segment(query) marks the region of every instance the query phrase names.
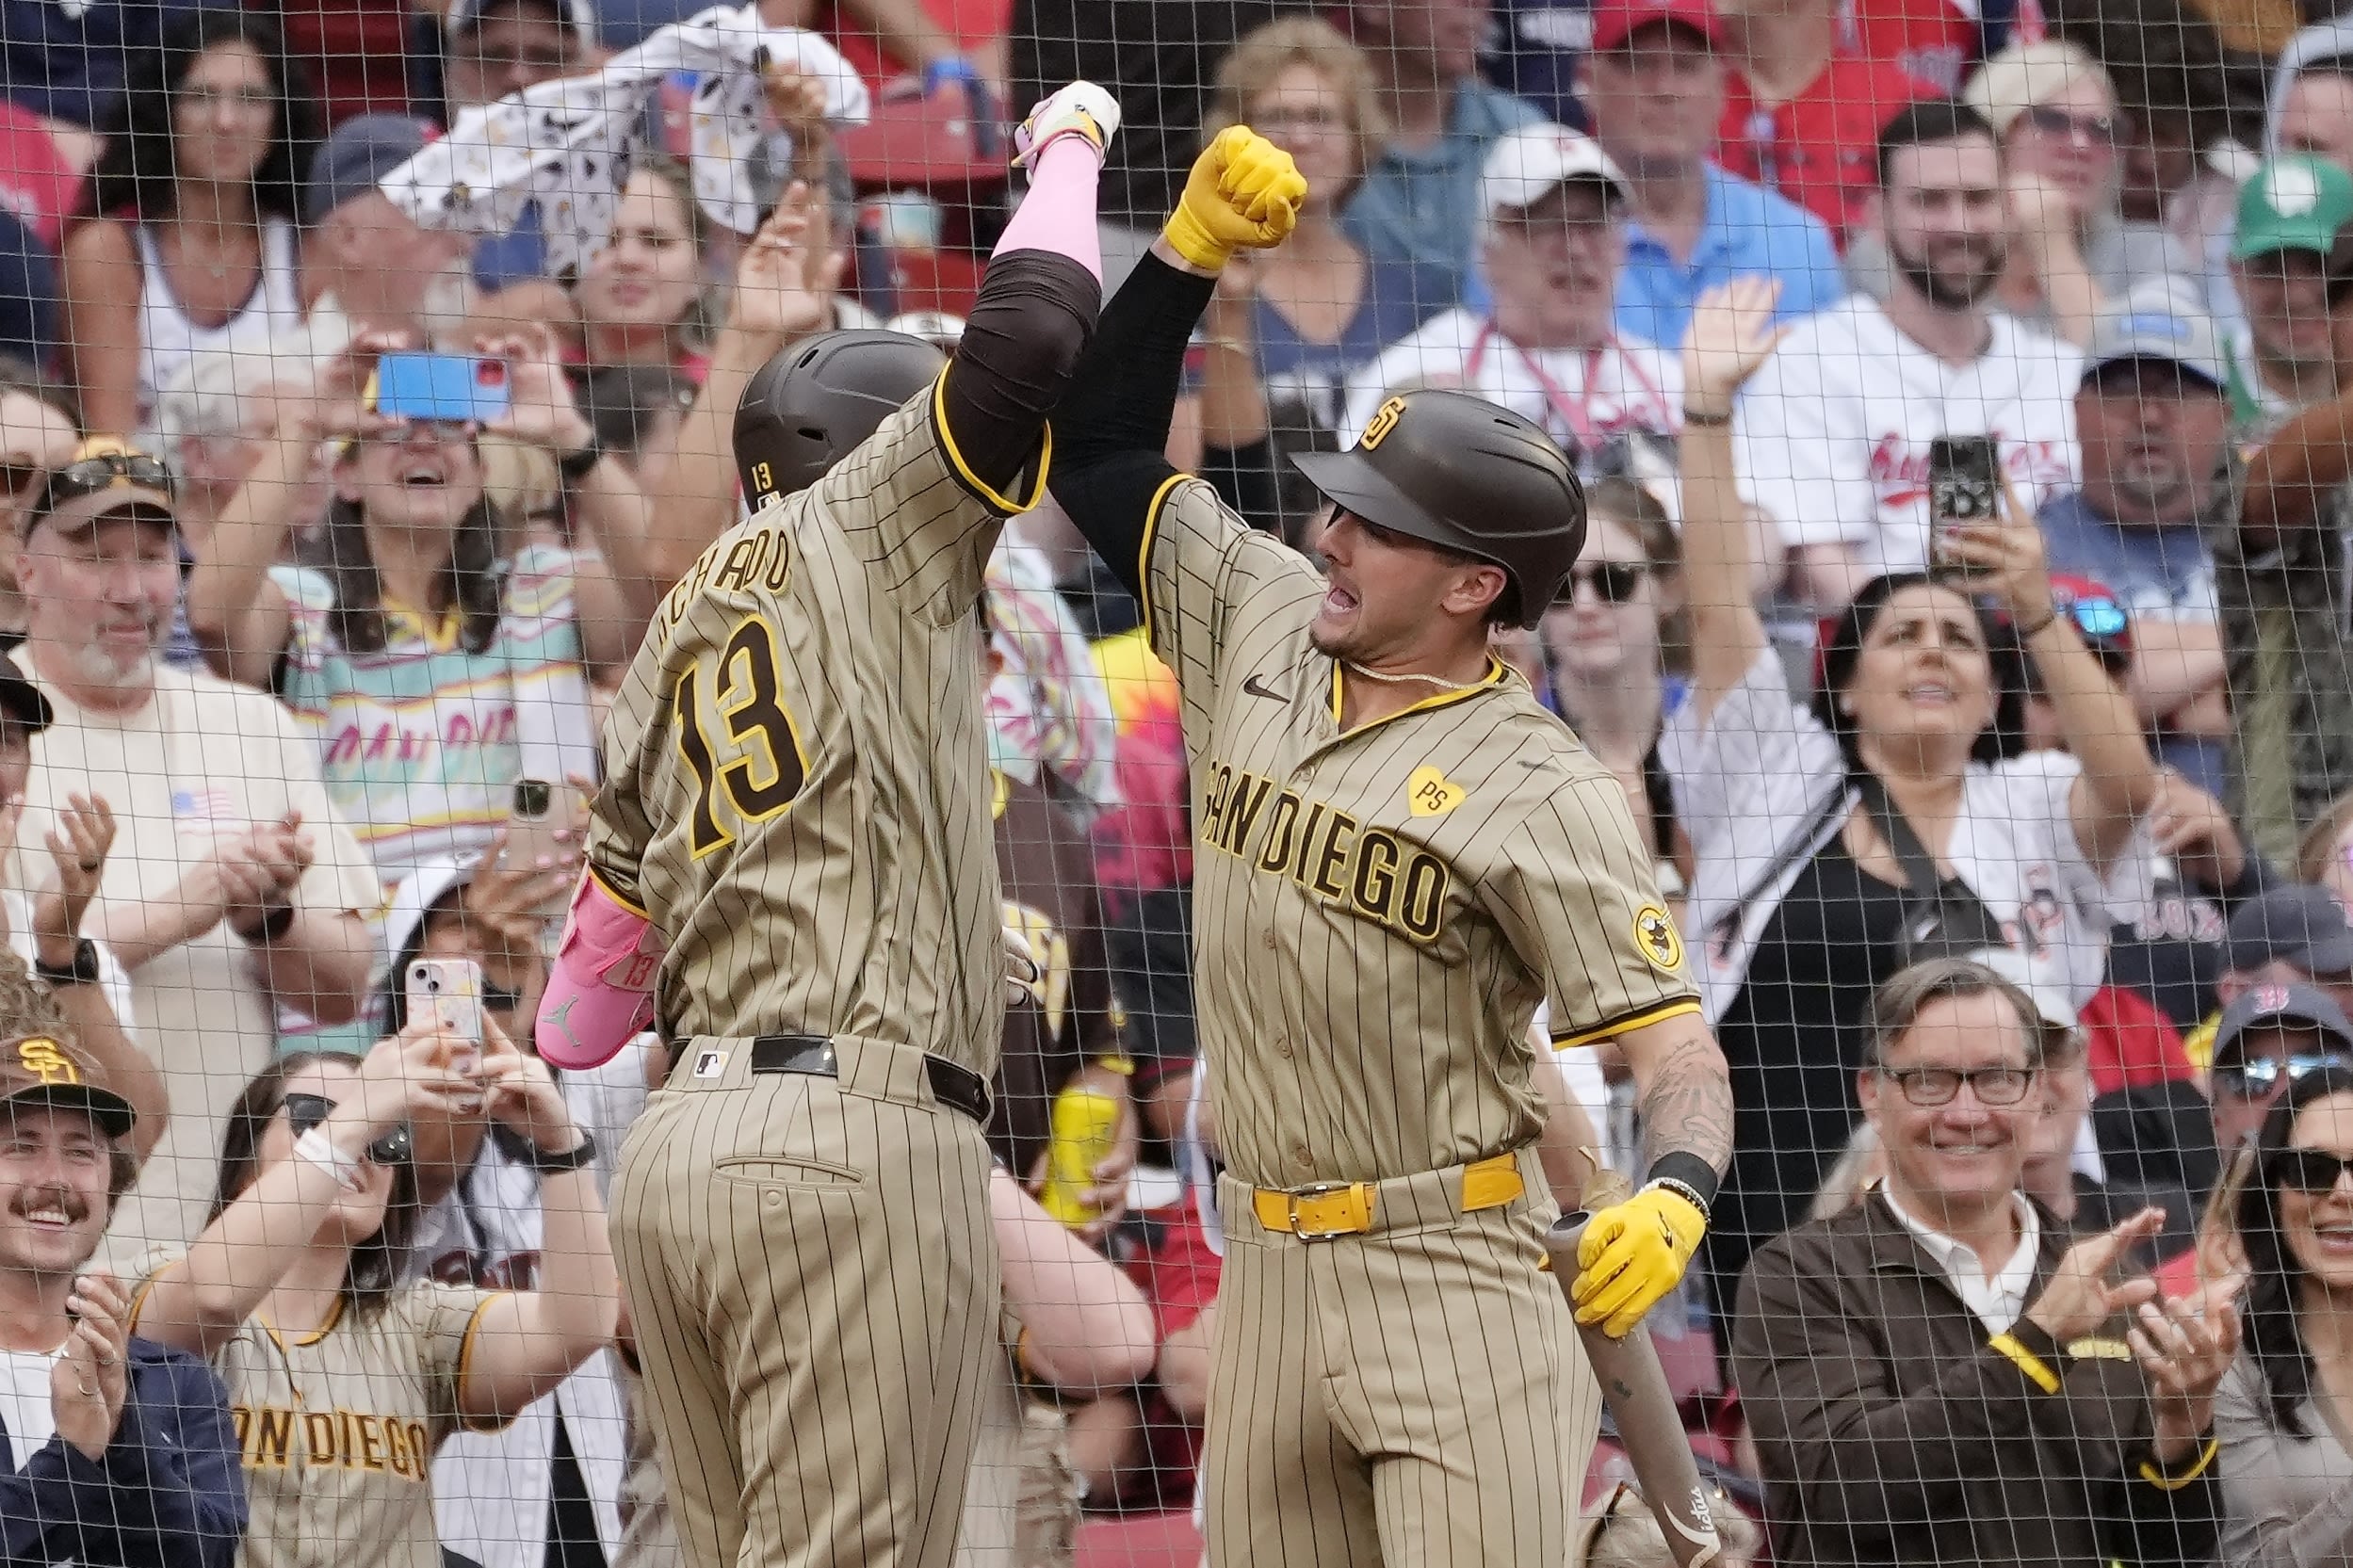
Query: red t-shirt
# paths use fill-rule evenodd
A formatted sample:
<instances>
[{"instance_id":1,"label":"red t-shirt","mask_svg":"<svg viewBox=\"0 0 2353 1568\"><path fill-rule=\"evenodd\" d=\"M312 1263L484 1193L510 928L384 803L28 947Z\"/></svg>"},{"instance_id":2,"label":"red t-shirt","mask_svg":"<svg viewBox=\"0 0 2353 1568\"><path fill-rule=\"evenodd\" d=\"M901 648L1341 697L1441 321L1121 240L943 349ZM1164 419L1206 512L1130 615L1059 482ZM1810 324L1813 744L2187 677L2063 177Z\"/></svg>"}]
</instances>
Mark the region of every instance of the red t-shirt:
<instances>
[{"instance_id":1,"label":"red t-shirt","mask_svg":"<svg viewBox=\"0 0 2353 1568\"><path fill-rule=\"evenodd\" d=\"M1742 72L1728 73L1726 111L1720 124L1718 160L1728 171L1771 188L1823 218L1842 247L1863 219L1866 202L1875 186L1875 147L1880 127L1908 102L1937 95L1935 89L1891 65L1841 54L1796 97L1774 109L1760 108Z\"/></svg>"},{"instance_id":2,"label":"red t-shirt","mask_svg":"<svg viewBox=\"0 0 2353 1568\"><path fill-rule=\"evenodd\" d=\"M915 68L885 54L879 38L835 3L821 4L809 26L832 40L872 89L877 90L893 76L910 73ZM1013 0L923 0L923 8L933 20L954 37L960 48L968 54L992 40L1004 36L1010 27Z\"/></svg>"},{"instance_id":3,"label":"red t-shirt","mask_svg":"<svg viewBox=\"0 0 2353 1568\"><path fill-rule=\"evenodd\" d=\"M77 198L82 181L65 164L50 133L38 117L11 103L0 100L0 203L54 251L59 248L64 222Z\"/></svg>"}]
</instances>

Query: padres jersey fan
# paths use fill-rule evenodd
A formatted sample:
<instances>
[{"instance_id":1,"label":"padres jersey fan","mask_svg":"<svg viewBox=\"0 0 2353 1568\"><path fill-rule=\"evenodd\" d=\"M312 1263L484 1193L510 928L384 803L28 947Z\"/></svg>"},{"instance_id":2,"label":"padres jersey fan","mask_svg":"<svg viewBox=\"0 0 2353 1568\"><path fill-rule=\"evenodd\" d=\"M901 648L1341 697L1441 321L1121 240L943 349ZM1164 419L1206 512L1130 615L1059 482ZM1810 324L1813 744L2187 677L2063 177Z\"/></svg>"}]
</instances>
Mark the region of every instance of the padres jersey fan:
<instances>
[{"instance_id":1,"label":"padres jersey fan","mask_svg":"<svg viewBox=\"0 0 2353 1568\"><path fill-rule=\"evenodd\" d=\"M787 349L754 379L736 420L737 461L755 514L719 539L660 606L609 719L584 890L541 1018L544 1053L604 975L583 964L592 919L621 929L636 918L665 944L655 1016L679 1047L669 1083L633 1130L615 1185L614 1237L682 1549L690 1565L945 1564L951 1554L998 1289L982 1130L1003 1024L1003 965L975 615L987 557L1005 517L1037 503L1052 448L1045 426L1099 309L1094 183L1115 112L1101 90L1078 83L1038 107L1024 134L1032 184L1004 234L953 360L894 333L833 334Z\"/></svg>"},{"instance_id":2,"label":"padres jersey fan","mask_svg":"<svg viewBox=\"0 0 2353 1568\"><path fill-rule=\"evenodd\" d=\"M1618 784L1485 648L1489 611L1532 623L1552 601L1582 545L1583 499L1564 454L1530 423L1460 393L1417 392L1387 403L1355 451L1300 463L1338 509L1323 541L1333 577L1231 514L1205 483L1171 471L1156 452L1188 335L1225 255L1174 220L1111 306L1067 405L1056 498L1138 595L1152 645L1176 674L1193 780L1197 1010L1226 1167L1219 1201L1228 1227L1205 1466L1209 1556L1216 1562L1495 1564L1561 1561L1599 1401L1559 1288L1538 1267L1552 1209L1534 1148L1545 1114L1527 1028L1541 1001L1562 1043L1622 1040L1657 1113L1689 1098L1699 1152L1663 1155L1653 1174L1679 1188L1663 1229L1658 1192L1594 1220L1631 1253L1579 1279L1622 1334L1679 1278L1702 1228L1729 1091ZM1191 176L1248 198L1273 148L1247 132L1225 132Z\"/></svg>"}]
</instances>

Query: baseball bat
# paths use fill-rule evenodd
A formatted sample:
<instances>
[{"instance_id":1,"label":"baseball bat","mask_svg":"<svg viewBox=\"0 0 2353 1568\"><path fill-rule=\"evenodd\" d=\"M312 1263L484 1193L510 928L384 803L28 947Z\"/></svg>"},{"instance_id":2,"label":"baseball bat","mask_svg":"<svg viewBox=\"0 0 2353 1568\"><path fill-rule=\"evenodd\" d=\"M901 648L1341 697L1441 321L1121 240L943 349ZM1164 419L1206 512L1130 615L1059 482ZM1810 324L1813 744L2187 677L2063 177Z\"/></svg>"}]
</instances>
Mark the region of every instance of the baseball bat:
<instances>
[{"instance_id":1,"label":"baseball bat","mask_svg":"<svg viewBox=\"0 0 2353 1568\"><path fill-rule=\"evenodd\" d=\"M1655 1347L1642 1325L1620 1340L1610 1337L1599 1325L1580 1324L1579 1333L1645 1496L1679 1568L1706 1568L1719 1559L1722 1548L1697 1467ZM1590 1215L1582 1211L1563 1215L1550 1229L1547 1243L1556 1279L1566 1299L1579 1271L1578 1248Z\"/></svg>"}]
</instances>

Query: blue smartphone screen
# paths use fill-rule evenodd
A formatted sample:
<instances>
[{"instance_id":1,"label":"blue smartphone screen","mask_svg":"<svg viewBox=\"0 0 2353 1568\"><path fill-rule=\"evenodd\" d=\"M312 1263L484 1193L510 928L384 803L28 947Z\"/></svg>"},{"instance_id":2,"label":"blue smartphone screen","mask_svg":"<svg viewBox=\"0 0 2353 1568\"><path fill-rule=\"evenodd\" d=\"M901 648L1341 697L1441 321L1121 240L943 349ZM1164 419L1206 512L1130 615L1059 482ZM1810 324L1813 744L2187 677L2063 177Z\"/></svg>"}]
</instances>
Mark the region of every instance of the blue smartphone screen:
<instances>
[{"instance_id":1,"label":"blue smartphone screen","mask_svg":"<svg viewBox=\"0 0 2353 1568\"><path fill-rule=\"evenodd\" d=\"M507 364L502 360L463 355L405 352L381 355L377 364L377 412L389 417L456 422L464 421L486 422L507 412L511 396Z\"/></svg>"}]
</instances>

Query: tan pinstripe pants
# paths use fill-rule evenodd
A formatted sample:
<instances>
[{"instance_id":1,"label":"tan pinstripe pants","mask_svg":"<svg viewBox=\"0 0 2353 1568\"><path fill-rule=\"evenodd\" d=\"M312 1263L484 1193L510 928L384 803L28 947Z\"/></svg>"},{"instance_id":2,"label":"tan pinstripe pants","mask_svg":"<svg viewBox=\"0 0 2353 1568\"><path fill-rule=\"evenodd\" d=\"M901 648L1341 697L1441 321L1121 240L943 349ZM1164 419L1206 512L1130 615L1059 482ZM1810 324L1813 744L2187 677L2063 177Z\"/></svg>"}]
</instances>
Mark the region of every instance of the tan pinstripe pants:
<instances>
[{"instance_id":1,"label":"tan pinstripe pants","mask_svg":"<svg viewBox=\"0 0 2353 1568\"><path fill-rule=\"evenodd\" d=\"M997 1350L1000 1272L987 1204L988 1155L977 1123L932 1099L918 1052L837 1039L841 1079L790 1074L752 1075L744 1043L697 1039L630 1133L618 1167L612 1218L614 1250L631 1310L649 1407L666 1467L673 1522L689 1568L947 1568L956 1542L987 1357Z\"/></svg>"},{"instance_id":2,"label":"tan pinstripe pants","mask_svg":"<svg viewBox=\"0 0 2353 1568\"><path fill-rule=\"evenodd\" d=\"M1227 1230L1203 1463L1209 1559L1214 1568L1527 1568L1563 1565L1600 1412L1600 1394L1553 1276L1536 1269L1553 1205L1526 1199L1478 1214L1311 1244L1258 1226L1241 1184L1225 1178L1219 1194Z\"/></svg>"}]
</instances>

